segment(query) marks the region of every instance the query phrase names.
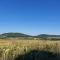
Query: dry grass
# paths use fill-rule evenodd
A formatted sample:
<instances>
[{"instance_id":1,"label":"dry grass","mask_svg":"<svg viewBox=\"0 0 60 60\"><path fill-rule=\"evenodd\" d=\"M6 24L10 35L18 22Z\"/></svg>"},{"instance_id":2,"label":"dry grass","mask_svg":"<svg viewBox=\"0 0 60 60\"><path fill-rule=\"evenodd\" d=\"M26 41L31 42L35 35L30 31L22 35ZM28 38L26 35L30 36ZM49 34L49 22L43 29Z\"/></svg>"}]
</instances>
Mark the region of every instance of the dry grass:
<instances>
[{"instance_id":1,"label":"dry grass","mask_svg":"<svg viewBox=\"0 0 60 60\"><path fill-rule=\"evenodd\" d=\"M14 60L14 59L17 55L21 55L26 53L32 50L43 50L52 52L56 53L60 53L60 41L48 41L42 40L44 41L40 40L0 40L0 60Z\"/></svg>"}]
</instances>

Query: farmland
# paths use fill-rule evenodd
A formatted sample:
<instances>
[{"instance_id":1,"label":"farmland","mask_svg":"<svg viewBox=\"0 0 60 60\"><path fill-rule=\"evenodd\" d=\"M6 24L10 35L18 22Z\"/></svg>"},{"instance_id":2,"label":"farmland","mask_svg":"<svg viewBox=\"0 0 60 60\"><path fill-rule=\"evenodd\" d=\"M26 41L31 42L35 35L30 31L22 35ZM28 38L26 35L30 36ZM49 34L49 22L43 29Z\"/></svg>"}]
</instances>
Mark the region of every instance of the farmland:
<instances>
[{"instance_id":1,"label":"farmland","mask_svg":"<svg viewBox=\"0 0 60 60\"><path fill-rule=\"evenodd\" d=\"M59 59L60 49L60 41L55 41L41 40L15 40L17 39L13 40L8 40L0 39L0 60L29 60L27 59L34 60L49 60L49 59L53 60L53 57L54 59L55 60L56 59L57 60ZM42 59L45 58L47 59ZM37 53L38 53L38 54L37 55ZM52 56L52 57L51 58L51 56ZM40 59L40 57L41 57L41 58ZM55 56L55 58L54 57Z\"/></svg>"}]
</instances>

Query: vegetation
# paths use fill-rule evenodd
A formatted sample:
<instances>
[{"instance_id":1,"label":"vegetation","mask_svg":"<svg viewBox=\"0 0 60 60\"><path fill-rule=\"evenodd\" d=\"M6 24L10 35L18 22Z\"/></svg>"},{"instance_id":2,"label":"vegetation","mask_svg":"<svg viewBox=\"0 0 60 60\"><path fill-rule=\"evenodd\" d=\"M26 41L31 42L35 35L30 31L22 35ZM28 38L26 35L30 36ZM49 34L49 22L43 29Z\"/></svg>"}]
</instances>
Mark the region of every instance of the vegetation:
<instances>
[{"instance_id":1,"label":"vegetation","mask_svg":"<svg viewBox=\"0 0 60 60\"><path fill-rule=\"evenodd\" d=\"M18 38L22 39L20 38L31 40L35 39L39 40L43 39L41 40L60 40L60 35L52 35L42 34L35 36L33 36L21 33L3 33L5 34L0 34L0 39L5 39L14 38Z\"/></svg>"},{"instance_id":2,"label":"vegetation","mask_svg":"<svg viewBox=\"0 0 60 60\"><path fill-rule=\"evenodd\" d=\"M1 34L0 37L29 37L31 35L27 35L22 33L3 33L5 34Z\"/></svg>"},{"instance_id":3,"label":"vegetation","mask_svg":"<svg viewBox=\"0 0 60 60\"><path fill-rule=\"evenodd\" d=\"M60 60L60 40L59 42L60 38L60 35L48 35L44 34L35 36L32 36L20 33L3 33L5 34L0 34L0 60Z\"/></svg>"},{"instance_id":4,"label":"vegetation","mask_svg":"<svg viewBox=\"0 0 60 60\"><path fill-rule=\"evenodd\" d=\"M30 60L28 59L33 60L41 60L39 59L44 60L43 58L45 58L47 60L52 59L50 60L54 60L53 59L54 56L56 60L56 57L59 57L60 50L59 46L60 48L60 41L48 41L42 40L44 41L40 40L2 40L1 38L0 43L0 60Z\"/></svg>"}]
</instances>

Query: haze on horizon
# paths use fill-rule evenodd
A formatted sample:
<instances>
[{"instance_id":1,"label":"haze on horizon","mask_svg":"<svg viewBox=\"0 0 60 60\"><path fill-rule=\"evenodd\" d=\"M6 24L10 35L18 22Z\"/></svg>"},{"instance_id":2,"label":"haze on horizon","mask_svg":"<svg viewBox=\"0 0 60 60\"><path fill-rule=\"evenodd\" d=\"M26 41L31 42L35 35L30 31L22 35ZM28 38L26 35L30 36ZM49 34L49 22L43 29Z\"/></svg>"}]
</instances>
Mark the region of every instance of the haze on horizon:
<instances>
[{"instance_id":1,"label":"haze on horizon","mask_svg":"<svg viewBox=\"0 0 60 60\"><path fill-rule=\"evenodd\" d=\"M11 32L16 32L25 33L31 35L46 34L53 34L53 35L55 34L59 34L60 36L60 0L0 0L0 33Z\"/></svg>"}]
</instances>

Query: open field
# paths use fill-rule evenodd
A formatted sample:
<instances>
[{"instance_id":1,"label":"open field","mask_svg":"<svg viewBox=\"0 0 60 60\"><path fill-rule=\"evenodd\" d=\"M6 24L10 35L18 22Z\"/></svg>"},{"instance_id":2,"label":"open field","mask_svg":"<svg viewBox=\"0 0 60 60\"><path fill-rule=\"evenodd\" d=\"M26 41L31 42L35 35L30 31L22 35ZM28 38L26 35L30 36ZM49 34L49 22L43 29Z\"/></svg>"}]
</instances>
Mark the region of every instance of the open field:
<instances>
[{"instance_id":1,"label":"open field","mask_svg":"<svg viewBox=\"0 0 60 60\"><path fill-rule=\"evenodd\" d=\"M20 57L17 56L24 56L25 55L32 51L35 53L35 52L40 51L41 53L41 51L45 52L52 53L53 57L55 53L58 59L59 58L60 50L60 41L48 41L42 40L44 41L40 40L0 40L0 60L25 60L20 58ZM41 58L38 59L34 58L36 59L32 59L32 58L29 60L38 60ZM48 58L49 58L47 54L47 58L46 60L50 60ZM34 55L36 55L34 54L32 55L30 56L32 57ZM39 54L40 56L42 55L40 54ZM42 57L41 60L43 60ZM24 59L27 60L29 59ZM50 59L52 60L52 58ZM58 60L57 58L56 60ZM44 55L44 54L43 53L43 55ZM36 57L37 56L35 56L35 57ZM23 57L23 58L24 58L25 57Z\"/></svg>"}]
</instances>

